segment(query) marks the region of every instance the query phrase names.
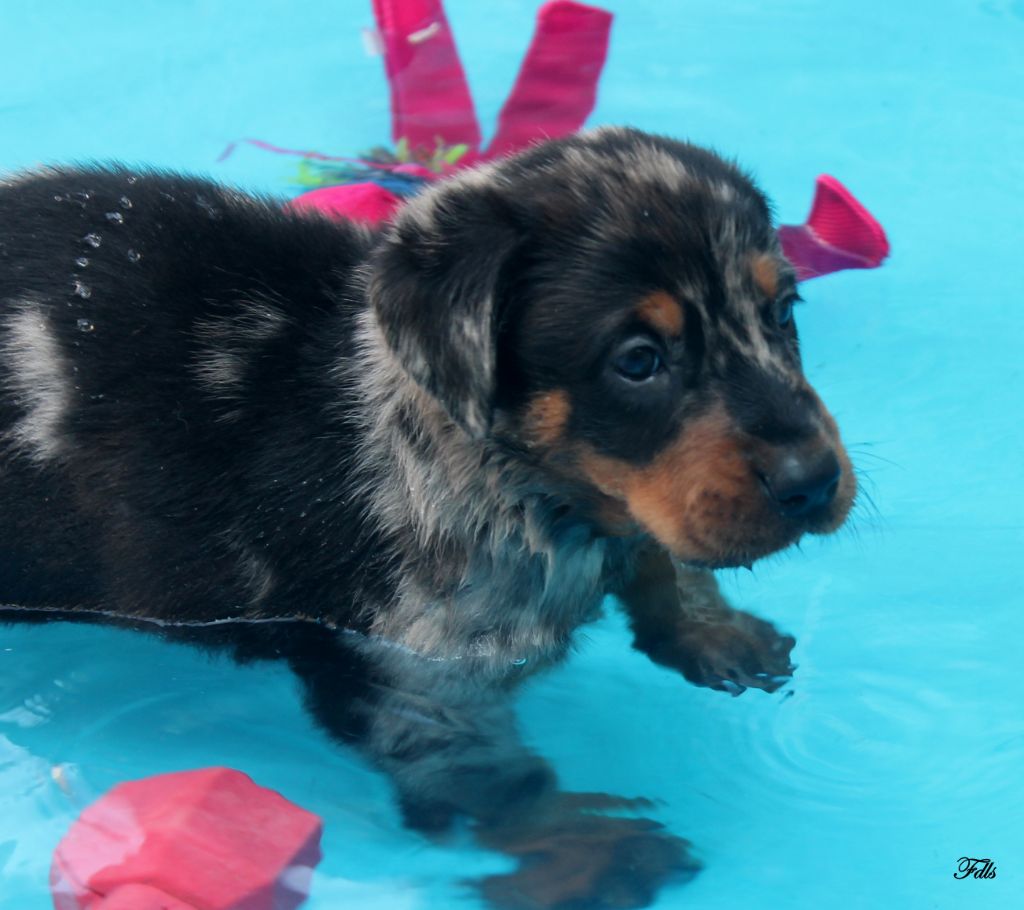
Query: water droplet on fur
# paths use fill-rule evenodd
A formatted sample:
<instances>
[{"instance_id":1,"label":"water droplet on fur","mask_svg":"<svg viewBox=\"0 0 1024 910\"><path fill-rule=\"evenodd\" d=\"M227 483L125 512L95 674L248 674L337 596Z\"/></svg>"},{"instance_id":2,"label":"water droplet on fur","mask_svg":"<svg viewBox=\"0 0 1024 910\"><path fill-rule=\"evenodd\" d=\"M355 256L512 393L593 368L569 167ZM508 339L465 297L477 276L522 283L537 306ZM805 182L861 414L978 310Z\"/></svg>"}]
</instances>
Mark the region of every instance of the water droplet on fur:
<instances>
[{"instance_id":1,"label":"water droplet on fur","mask_svg":"<svg viewBox=\"0 0 1024 910\"><path fill-rule=\"evenodd\" d=\"M79 257L74 260L75 265L80 268L84 268L88 266L90 261L87 257Z\"/></svg>"},{"instance_id":2,"label":"water droplet on fur","mask_svg":"<svg viewBox=\"0 0 1024 910\"><path fill-rule=\"evenodd\" d=\"M54 201L59 202L65 201L65 197L64 197L60 195L54 195L53 197Z\"/></svg>"},{"instance_id":3,"label":"water droplet on fur","mask_svg":"<svg viewBox=\"0 0 1024 910\"><path fill-rule=\"evenodd\" d=\"M91 288L80 281L76 280L74 283L74 294L84 299L90 298L92 293Z\"/></svg>"},{"instance_id":4,"label":"water droplet on fur","mask_svg":"<svg viewBox=\"0 0 1024 910\"><path fill-rule=\"evenodd\" d=\"M129 261L134 263L138 262L141 258L141 254L137 251L133 249L128 249L126 254Z\"/></svg>"},{"instance_id":5,"label":"water droplet on fur","mask_svg":"<svg viewBox=\"0 0 1024 910\"><path fill-rule=\"evenodd\" d=\"M108 221L119 224L123 223L124 219L123 215L119 212L108 212L104 214Z\"/></svg>"},{"instance_id":6,"label":"water droplet on fur","mask_svg":"<svg viewBox=\"0 0 1024 910\"><path fill-rule=\"evenodd\" d=\"M127 176L127 181L130 185L134 185L137 181L137 177L133 176Z\"/></svg>"},{"instance_id":7,"label":"water droplet on fur","mask_svg":"<svg viewBox=\"0 0 1024 910\"><path fill-rule=\"evenodd\" d=\"M101 236L95 233L89 233L83 237L83 242L94 248L98 248L101 244L102 240Z\"/></svg>"},{"instance_id":8,"label":"water droplet on fur","mask_svg":"<svg viewBox=\"0 0 1024 910\"><path fill-rule=\"evenodd\" d=\"M120 196L119 202L122 208L127 209L132 208L132 204L131 199L126 196Z\"/></svg>"},{"instance_id":9,"label":"water droplet on fur","mask_svg":"<svg viewBox=\"0 0 1024 910\"><path fill-rule=\"evenodd\" d=\"M87 319L81 318L77 320L77 327L81 332L88 333L95 330L95 325Z\"/></svg>"}]
</instances>

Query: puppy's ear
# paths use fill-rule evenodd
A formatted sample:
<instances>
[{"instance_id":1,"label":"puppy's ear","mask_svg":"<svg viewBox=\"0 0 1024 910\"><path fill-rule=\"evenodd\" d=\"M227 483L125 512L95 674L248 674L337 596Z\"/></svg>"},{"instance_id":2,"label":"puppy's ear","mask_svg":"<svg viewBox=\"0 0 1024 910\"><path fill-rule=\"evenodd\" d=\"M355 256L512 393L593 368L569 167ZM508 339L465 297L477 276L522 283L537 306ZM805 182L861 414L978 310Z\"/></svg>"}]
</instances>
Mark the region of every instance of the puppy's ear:
<instances>
[{"instance_id":1,"label":"puppy's ear","mask_svg":"<svg viewBox=\"0 0 1024 910\"><path fill-rule=\"evenodd\" d=\"M500 193L477 172L438 186L408 204L374 253L369 289L370 301L386 341L409 376L439 400L450 416L474 437L484 437L490 426L495 394L497 348L503 269L516 247L518 233Z\"/></svg>"}]
</instances>

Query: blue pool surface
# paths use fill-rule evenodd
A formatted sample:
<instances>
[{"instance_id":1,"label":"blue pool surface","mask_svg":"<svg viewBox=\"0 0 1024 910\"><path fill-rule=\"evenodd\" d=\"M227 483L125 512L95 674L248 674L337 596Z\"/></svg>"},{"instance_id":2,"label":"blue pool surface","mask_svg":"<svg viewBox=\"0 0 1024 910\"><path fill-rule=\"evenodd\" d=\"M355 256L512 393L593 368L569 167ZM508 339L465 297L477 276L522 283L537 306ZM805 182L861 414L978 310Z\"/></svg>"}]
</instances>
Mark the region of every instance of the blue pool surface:
<instances>
[{"instance_id":1,"label":"blue pool surface","mask_svg":"<svg viewBox=\"0 0 1024 910\"><path fill-rule=\"evenodd\" d=\"M1024 1L938 0L932 4L797 0L616 0L612 49L592 123L628 123L709 144L742 160L774 198L781 221L802 222L818 172L841 178L887 227L894 255L880 271L843 273L807 283L798 316L809 377L837 416L868 492L848 530L722 579L735 604L773 619L797 637L795 681L783 693L727 695L694 688L630 650L624 623L614 610L587 631L573 660L525 690L520 707L527 738L555 763L566 787L656 797L658 818L693 842L707 869L691 885L665 890L656 907L694 910L860 908L1024 908L1024 441L1024 256ZM324 859L316 873L309 910L475 907L459 879L507 868L507 861L459 838L435 844L402 829L386 780L351 752L327 742L302 711L296 683L282 666L243 667L128 632L56 625L0 628L0 908L22 910L49 908L47 877L52 849L82 807L122 779L209 765L234 766L324 817ZM0 64L0 171L47 162L119 159L204 173L255 190L288 196L296 162L247 148L216 164L227 142L248 135L287 146L350 154L390 139L383 64L364 51L359 28L372 24L368 2L352 0L139 0L6 3ZM516 0L449 0L448 8L485 126L491 128L531 32L534 5ZM953 880L962 855L993 858L995 880Z\"/></svg>"}]
</instances>

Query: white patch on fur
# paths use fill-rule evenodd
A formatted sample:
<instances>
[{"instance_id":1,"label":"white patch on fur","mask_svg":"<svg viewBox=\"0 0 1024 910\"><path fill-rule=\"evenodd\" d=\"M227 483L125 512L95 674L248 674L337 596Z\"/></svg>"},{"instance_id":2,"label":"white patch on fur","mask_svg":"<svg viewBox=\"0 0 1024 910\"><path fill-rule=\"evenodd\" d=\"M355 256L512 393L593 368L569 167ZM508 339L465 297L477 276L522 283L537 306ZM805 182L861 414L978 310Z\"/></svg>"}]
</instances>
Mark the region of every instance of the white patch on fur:
<instances>
[{"instance_id":1,"label":"white patch on fur","mask_svg":"<svg viewBox=\"0 0 1024 910\"><path fill-rule=\"evenodd\" d=\"M275 587L276 579L271 565L265 558L244 542L244 534L237 528L232 528L219 535L236 559L237 576L250 595L248 607L259 608Z\"/></svg>"},{"instance_id":2,"label":"white patch on fur","mask_svg":"<svg viewBox=\"0 0 1024 910\"><path fill-rule=\"evenodd\" d=\"M630 179L637 182L647 182L660 188L669 195L682 192L686 184L692 179L684 165L675 157L659 149L649 148L639 148L629 156L630 168L628 172Z\"/></svg>"},{"instance_id":3,"label":"white patch on fur","mask_svg":"<svg viewBox=\"0 0 1024 910\"><path fill-rule=\"evenodd\" d=\"M275 584L275 579L269 563L252 551L248 550L240 555L238 566L246 587L252 592L250 606L258 607L269 595Z\"/></svg>"},{"instance_id":4,"label":"white patch on fur","mask_svg":"<svg viewBox=\"0 0 1024 910\"><path fill-rule=\"evenodd\" d=\"M59 456L63 440L59 434L60 424L70 405L72 390L66 377L67 371L55 337L41 306L34 301L26 300L14 304L14 313L5 320L0 346L0 354L3 360L3 383L19 407L26 411L25 416L17 422L7 436L14 448L41 464Z\"/></svg>"},{"instance_id":5,"label":"white patch on fur","mask_svg":"<svg viewBox=\"0 0 1024 910\"><path fill-rule=\"evenodd\" d=\"M577 135L587 144L566 149L565 160L574 164L575 175L584 189L594 179L608 180L610 174L623 195L626 211L633 212L633 200L629 197L629 184L648 188L655 187L667 196L683 191L693 178L687 168L677 157L651 144L634 142L620 148L602 149L592 147L590 143L600 143L610 136L624 134L625 130L615 127L603 127ZM617 161L617 168L610 170L609 165ZM564 172L559 165L558 173Z\"/></svg>"},{"instance_id":6,"label":"white patch on fur","mask_svg":"<svg viewBox=\"0 0 1024 910\"><path fill-rule=\"evenodd\" d=\"M243 397L245 380L248 368L256 351L276 336L287 322L287 317L267 302L255 299L238 303L238 311L230 316L200 320L195 325L194 330L202 345L192 362L192 371L204 392L211 397L227 402L237 402ZM236 419L240 414L237 408L231 408L219 416L222 421Z\"/></svg>"},{"instance_id":7,"label":"white patch on fur","mask_svg":"<svg viewBox=\"0 0 1024 910\"><path fill-rule=\"evenodd\" d=\"M712 184L712 190L713 194L717 200L727 204L736 201L737 195L734 186L724 181L717 181Z\"/></svg>"},{"instance_id":8,"label":"white patch on fur","mask_svg":"<svg viewBox=\"0 0 1024 910\"><path fill-rule=\"evenodd\" d=\"M211 346L204 350L202 357L194 366L193 370L203 388L217 397L233 397L240 394L244 378L245 360L243 355L233 350L215 348Z\"/></svg>"}]
</instances>

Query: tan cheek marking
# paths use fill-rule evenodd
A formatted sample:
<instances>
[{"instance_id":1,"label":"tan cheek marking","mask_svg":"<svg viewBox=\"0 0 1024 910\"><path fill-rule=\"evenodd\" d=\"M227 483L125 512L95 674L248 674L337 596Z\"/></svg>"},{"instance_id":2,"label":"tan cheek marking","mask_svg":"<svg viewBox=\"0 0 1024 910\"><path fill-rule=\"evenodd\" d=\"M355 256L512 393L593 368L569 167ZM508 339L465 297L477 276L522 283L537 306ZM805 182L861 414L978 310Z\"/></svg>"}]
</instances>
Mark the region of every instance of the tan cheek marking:
<instances>
[{"instance_id":1,"label":"tan cheek marking","mask_svg":"<svg viewBox=\"0 0 1024 910\"><path fill-rule=\"evenodd\" d=\"M542 393L534 397L527 406L523 422L525 435L532 443L550 446L559 441L564 435L571 411L571 404L567 391L558 389Z\"/></svg>"},{"instance_id":2,"label":"tan cheek marking","mask_svg":"<svg viewBox=\"0 0 1024 910\"><path fill-rule=\"evenodd\" d=\"M624 500L630 513L657 539L676 553L693 556L706 549L707 538L715 538L717 525L732 526L741 516L729 513L718 515L716 510L758 494L752 487L751 471L735 437L731 422L721 408L687 427L683 436L647 465L639 468L622 461L592 452L584 452L579 463L585 475L604 493ZM692 516L706 517L709 512L716 514L707 528L688 520Z\"/></svg>"},{"instance_id":3,"label":"tan cheek marking","mask_svg":"<svg viewBox=\"0 0 1024 910\"><path fill-rule=\"evenodd\" d=\"M765 253L754 255L751 265L754 280L758 287L767 298L774 300L778 292L778 283L779 279L777 266L773 257Z\"/></svg>"},{"instance_id":4,"label":"tan cheek marking","mask_svg":"<svg viewBox=\"0 0 1024 910\"><path fill-rule=\"evenodd\" d=\"M639 318L669 337L680 337L683 327L683 312L679 303L669 294L663 291L657 291L642 300L635 309Z\"/></svg>"}]
</instances>

